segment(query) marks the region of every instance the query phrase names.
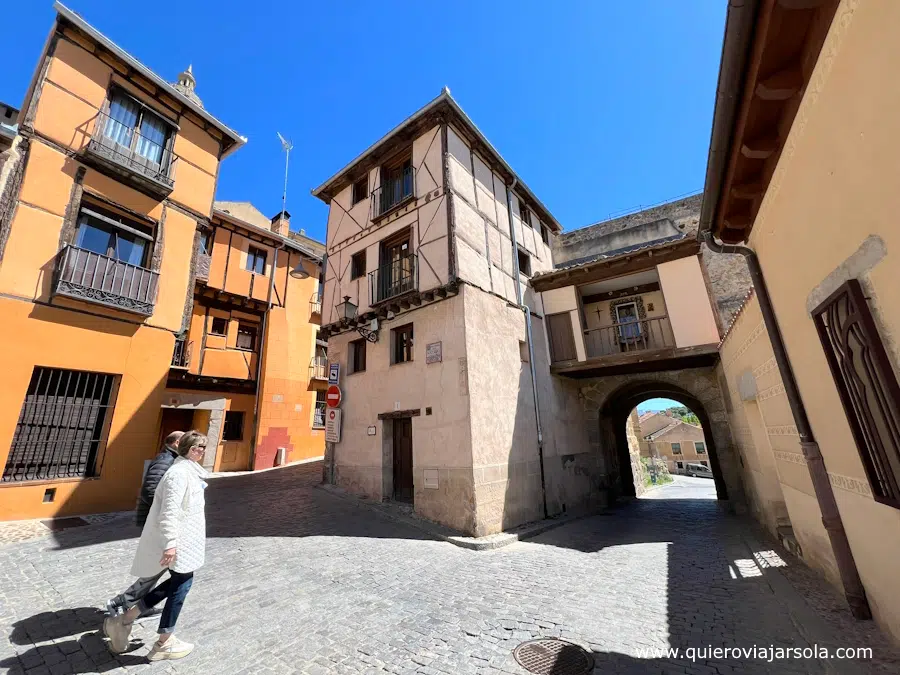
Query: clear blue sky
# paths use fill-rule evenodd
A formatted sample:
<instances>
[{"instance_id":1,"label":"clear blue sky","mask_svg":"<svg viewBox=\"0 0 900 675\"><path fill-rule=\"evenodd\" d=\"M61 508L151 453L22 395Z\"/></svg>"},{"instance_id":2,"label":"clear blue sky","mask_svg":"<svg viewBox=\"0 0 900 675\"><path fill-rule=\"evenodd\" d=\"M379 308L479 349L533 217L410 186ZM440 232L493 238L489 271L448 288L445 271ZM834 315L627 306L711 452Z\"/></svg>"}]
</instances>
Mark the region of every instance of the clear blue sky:
<instances>
[{"instance_id":1,"label":"clear blue sky","mask_svg":"<svg viewBox=\"0 0 900 675\"><path fill-rule=\"evenodd\" d=\"M556 3L539 0L441 3L419 2L294 2L290 0L157 0L151 6L117 0L68 0L68 6L169 81L189 63L193 63L198 93L209 111L249 138L248 144L222 164L217 198L252 201L267 215L279 210L284 165L276 129L294 140L288 202L293 227L322 239L327 209L309 192L447 85L458 102L566 229L581 227L620 210L660 201L702 188L726 2L704 2L572 0ZM7 31L0 80L0 99L19 107L53 17L52 0L30 0L15 7L15 30Z\"/></svg>"},{"instance_id":2,"label":"clear blue sky","mask_svg":"<svg viewBox=\"0 0 900 675\"><path fill-rule=\"evenodd\" d=\"M673 407L683 407L681 403L670 399L662 398L653 398L643 402L638 405L638 411L641 413L649 411L658 411Z\"/></svg>"}]
</instances>

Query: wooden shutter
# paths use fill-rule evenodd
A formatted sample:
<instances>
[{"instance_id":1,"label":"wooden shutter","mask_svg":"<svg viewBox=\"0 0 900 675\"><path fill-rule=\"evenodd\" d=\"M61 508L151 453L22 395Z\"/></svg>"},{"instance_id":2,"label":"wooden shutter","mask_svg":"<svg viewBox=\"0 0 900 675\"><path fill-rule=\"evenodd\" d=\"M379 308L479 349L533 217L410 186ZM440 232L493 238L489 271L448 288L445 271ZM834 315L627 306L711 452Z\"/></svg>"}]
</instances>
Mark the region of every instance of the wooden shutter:
<instances>
[{"instance_id":1,"label":"wooden shutter","mask_svg":"<svg viewBox=\"0 0 900 675\"><path fill-rule=\"evenodd\" d=\"M569 312L547 315L547 321L551 358L551 362L555 363L563 361L576 360L577 358L571 318Z\"/></svg>"},{"instance_id":2,"label":"wooden shutter","mask_svg":"<svg viewBox=\"0 0 900 675\"><path fill-rule=\"evenodd\" d=\"M875 499L879 502L900 508L900 388L859 282L851 278L813 311L813 318Z\"/></svg>"}]
</instances>

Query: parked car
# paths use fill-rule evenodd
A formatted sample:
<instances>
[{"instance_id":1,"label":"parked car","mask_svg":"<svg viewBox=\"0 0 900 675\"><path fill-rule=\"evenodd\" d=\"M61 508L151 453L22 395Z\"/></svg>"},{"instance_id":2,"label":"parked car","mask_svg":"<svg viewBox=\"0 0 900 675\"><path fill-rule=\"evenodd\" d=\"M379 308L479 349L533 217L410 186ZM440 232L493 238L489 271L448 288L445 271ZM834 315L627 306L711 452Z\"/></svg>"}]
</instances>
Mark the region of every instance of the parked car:
<instances>
[{"instance_id":1,"label":"parked car","mask_svg":"<svg viewBox=\"0 0 900 675\"><path fill-rule=\"evenodd\" d=\"M685 467L685 474L692 477L714 478L711 469L706 465L698 463L687 463Z\"/></svg>"}]
</instances>

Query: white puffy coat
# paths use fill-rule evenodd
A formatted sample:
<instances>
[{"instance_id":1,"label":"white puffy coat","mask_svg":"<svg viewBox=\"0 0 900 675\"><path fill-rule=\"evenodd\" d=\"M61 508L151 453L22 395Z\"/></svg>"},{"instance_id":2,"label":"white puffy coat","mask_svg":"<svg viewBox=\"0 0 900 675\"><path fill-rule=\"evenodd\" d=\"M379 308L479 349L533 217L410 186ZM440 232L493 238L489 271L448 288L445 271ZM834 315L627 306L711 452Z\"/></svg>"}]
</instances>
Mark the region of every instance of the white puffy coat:
<instances>
[{"instance_id":1,"label":"white puffy coat","mask_svg":"<svg viewBox=\"0 0 900 675\"><path fill-rule=\"evenodd\" d=\"M159 483L138 546L131 572L136 577L148 577L158 574L163 568L159 563L164 551L176 547L176 557L169 569L181 573L193 572L204 564L206 534L204 493L207 483L203 480L208 474L199 464L179 456Z\"/></svg>"}]
</instances>

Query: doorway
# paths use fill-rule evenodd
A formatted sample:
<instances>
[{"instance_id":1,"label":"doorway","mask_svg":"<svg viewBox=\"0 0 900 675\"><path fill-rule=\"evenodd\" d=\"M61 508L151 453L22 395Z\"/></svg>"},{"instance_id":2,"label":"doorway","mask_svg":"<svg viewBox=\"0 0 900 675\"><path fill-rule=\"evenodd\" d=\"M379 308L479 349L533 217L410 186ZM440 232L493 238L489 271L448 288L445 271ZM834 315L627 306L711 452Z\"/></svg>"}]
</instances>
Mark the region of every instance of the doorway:
<instances>
[{"instance_id":1,"label":"doorway","mask_svg":"<svg viewBox=\"0 0 900 675\"><path fill-rule=\"evenodd\" d=\"M160 426L160 434L158 440L157 447L154 453L159 452L162 448L164 440L169 434L175 431L187 432L194 428L194 409L172 408L162 408L162 418Z\"/></svg>"},{"instance_id":2,"label":"doorway","mask_svg":"<svg viewBox=\"0 0 900 675\"><path fill-rule=\"evenodd\" d=\"M393 419L393 500L412 504L414 499L412 424L412 419L408 417Z\"/></svg>"}]
</instances>

